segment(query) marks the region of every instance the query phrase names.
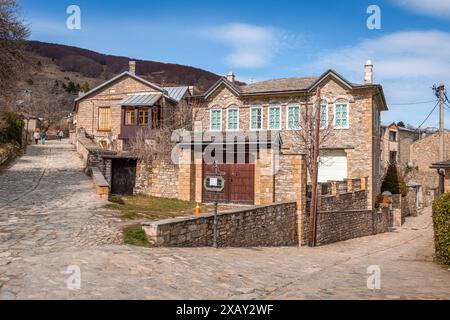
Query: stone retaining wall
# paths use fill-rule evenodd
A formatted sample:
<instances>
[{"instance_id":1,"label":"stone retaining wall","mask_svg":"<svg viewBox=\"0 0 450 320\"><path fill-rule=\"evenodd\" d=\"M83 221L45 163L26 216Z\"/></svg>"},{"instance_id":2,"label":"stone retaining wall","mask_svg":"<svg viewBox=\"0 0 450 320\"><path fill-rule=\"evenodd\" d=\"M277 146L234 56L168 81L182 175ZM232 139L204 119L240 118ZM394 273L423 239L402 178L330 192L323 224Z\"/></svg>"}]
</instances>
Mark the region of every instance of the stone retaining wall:
<instances>
[{"instance_id":1,"label":"stone retaining wall","mask_svg":"<svg viewBox=\"0 0 450 320\"><path fill-rule=\"evenodd\" d=\"M391 213L387 208L379 211L365 210L332 211L324 212L318 212L317 221L317 227L316 242L318 246L332 243L381 233L388 232L392 222ZM309 221L309 214L302 215L303 222L302 245L307 244L307 240Z\"/></svg>"},{"instance_id":2,"label":"stone retaining wall","mask_svg":"<svg viewBox=\"0 0 450 320\"><path fill-rule=\"evenodd\" d=\"M295 202L260 206L218 213L218 246L223 247L279 246L293 246L298 245L297 220L297 208ZM199 217L194 216L146 223L142 224L147 236L150 241L162 246L173 247L200 247L213 245L213 230L214 214L206 214Z\"/></svg>"}]
</instances>

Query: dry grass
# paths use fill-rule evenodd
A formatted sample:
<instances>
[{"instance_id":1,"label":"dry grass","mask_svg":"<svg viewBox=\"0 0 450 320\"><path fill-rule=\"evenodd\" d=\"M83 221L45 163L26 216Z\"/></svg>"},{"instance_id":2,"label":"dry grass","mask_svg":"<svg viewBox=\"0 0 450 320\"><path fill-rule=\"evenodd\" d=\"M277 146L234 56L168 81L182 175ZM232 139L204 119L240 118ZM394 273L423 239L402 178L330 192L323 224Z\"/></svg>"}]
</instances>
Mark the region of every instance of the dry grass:
<instances>
[{"instance_id":1,"label":"dry grass","mask_svg":"<svg viewBox=\"0 0 450 320\"><path fill-rule=\"evenodd\" d=\"M194 215L196 204L195 202L184 201L175 199L160 198L156 197L141 195L136 195L132 196L111 196L109 200L111 203L107 205L108 208L118 210L122 213L122 218L130 220L148 220L153 221L185 216L189 216ZM213 211L213 205L203 205L202 203L201 208L203 213ZM231 208L233 206L227 205L219 205L219 210L226 210Z\"/></svg>"}]
</instances>

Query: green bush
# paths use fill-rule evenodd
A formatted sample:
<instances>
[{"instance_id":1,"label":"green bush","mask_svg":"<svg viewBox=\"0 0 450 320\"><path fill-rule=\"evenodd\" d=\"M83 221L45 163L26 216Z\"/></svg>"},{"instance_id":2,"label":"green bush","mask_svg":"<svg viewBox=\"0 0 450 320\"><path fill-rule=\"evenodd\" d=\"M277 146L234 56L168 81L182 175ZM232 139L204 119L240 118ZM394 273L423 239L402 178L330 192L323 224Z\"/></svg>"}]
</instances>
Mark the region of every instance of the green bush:
<instances>
[{"instance_id":1,"label":"green bush","mask_svg":"<svg viewBox=\"0 0 450 320\"><path fill-rule=\"evenodd\" d=\"M433 216L434 234L435 234L434 238L436 254L436 260L441 263L450 266L450 194L448 193L438 198L433 204Z\"/></svg>"}]
</instances>

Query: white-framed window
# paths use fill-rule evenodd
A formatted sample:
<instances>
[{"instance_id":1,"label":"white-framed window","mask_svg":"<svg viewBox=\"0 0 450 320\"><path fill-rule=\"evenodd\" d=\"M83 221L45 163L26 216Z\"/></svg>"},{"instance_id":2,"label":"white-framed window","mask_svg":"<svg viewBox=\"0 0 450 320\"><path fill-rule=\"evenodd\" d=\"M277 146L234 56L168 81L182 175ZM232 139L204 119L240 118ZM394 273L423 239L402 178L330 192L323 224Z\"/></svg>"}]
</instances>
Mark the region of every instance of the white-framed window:
<instances>
[{"instance_id":1,"label":"white-framed window","mask_svg":"<svg viewBox=\"0 0 450 320\"><path fill-rule=\"evenodd\" d=\"M229 108L227 111L227 130L234 131L239 130L239 108L238 108L232 107L234 108Z\"/></svg>"},{"instance_id":2,"label":"white-framed window","mask_svg":"<svg viewBox=\"0 0 450 320\"><path fill-rule=\"evenodd\" d=\"M260 130L262 129L263 113L263 109L260 107L251 107L250 110L250 129L253 130Z\"/></svg>"},{"instance_id":3,"label":"white-framed window","mask_svg":"<svg viewBox=\"0 0 450 320\"><path fill-rule=\"evenodd\" d=\"M271 130L281 130L281 107L269 107L268 125L268 129Z\"/></svg>"},{"instance_id":4,"label":"white-framed window","mask_svg":"<svg viewBox=\"0 0 450 320\"><path fill-rule=\"evenodd\" d=\"M328 117L328 106L326 103L322 103L321 105L320 114L320 126L322 129L328 127L329 118Z\"/></svg>"},{"instance_id":5,"label":"white-framed window","mask_svg":"<svg viewBox=\"0 0 450 320\"><path fill-rule=\"evenodd\" d=\"M334 104L334 127L340 129L338 128L344 129L349 128L349 104L346 102L339 102Z\"/></svg>"},{"instance_id":6,"label":"white-framed window","mask_svg":"<svg viewBox=\"0 0 450 320\"><path fill-rule=\"evenodd\" d=\"M300 106L289 106L287 107L286 118L286 125L288 130L296 130L300 129Z\"/></svg>"},{"instance_id":7,"label":"white-framed window","mask_svg":"<svg viewBox=\"0 0 450 320\"><path fill-rule=\"evenodd\" d=\"M213 131L221 131L222 129L222 110L220 109L212 109L210 112L210 130Z\"/></svg>"}]
</instances>

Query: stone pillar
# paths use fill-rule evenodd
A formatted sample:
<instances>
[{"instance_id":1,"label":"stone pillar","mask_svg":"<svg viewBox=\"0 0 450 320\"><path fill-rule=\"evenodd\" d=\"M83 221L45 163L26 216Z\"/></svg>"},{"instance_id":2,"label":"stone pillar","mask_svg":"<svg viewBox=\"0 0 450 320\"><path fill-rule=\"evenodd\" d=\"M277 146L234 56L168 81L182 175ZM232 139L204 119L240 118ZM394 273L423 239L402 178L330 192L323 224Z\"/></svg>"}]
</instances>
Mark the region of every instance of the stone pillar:
<instances>
[{"instance_id":1,"label":"stone pillar","mask_svg":"<svg viewBox=\"0 0 450 320\"><path fill-rule=\"evenodd\" d=\"M255 205L270 204L274 202L274 191L275 193L274 182L275 175L274 168L273 153L271 149L261 149L257 160L255 166Z\"/></svg>"},{"instance_id":2,"label":"stone pillar","mask_svg":"<svg viewBox=\"0 0 450 320\"><path fill-rule=\"evenodd\" d=\"M191 149L186 148L184 149L180 149L179 154L179 160L178 183L178 197L180 200L191 201L193 200L193 173L194 165L193 167L192 154Z\"/></svg>"},{"instance_id":3,"label":"stone pillar","mask_svg":"<svg viewBox=\"0 0 450 320\"><path fill-rule=\"evenodd\" d=\"M194 191L195 196L194 198L196 203L202 203L203 179L203 156L202 152L198 151L194 151L194 156L195 178L194 176L195 181L194 185L195 185Z\"/></svg>"},{"instance_id":4,"label":"stone pillar","mask_svg":"<svg viewBox=\"0 0 450 320\"><path fill-rule=\"evenodd\" d=\"M348 193L352 193L353 191L353 181L352 179L348 179L347 181L346 179L347 185L347 191Z\"/></svg>"},{"instance_id":5,"label":"stone pillar","mask_svg":"<svg viewBox=\"0 0 450 320\"><path fill-rule=\"evenodd\" d=\"M303 221L303 216L306 212L306 191L307 179L306 168L303 155L297 154L279 154L279 170L275 172L275 202L295 202L297 207L297 214L296 212L298 242L301 244ZM261 182L255 180L255 184L260 184ZM258 170L262 170L259 167Z\"/></svg>"}]
</instances>

